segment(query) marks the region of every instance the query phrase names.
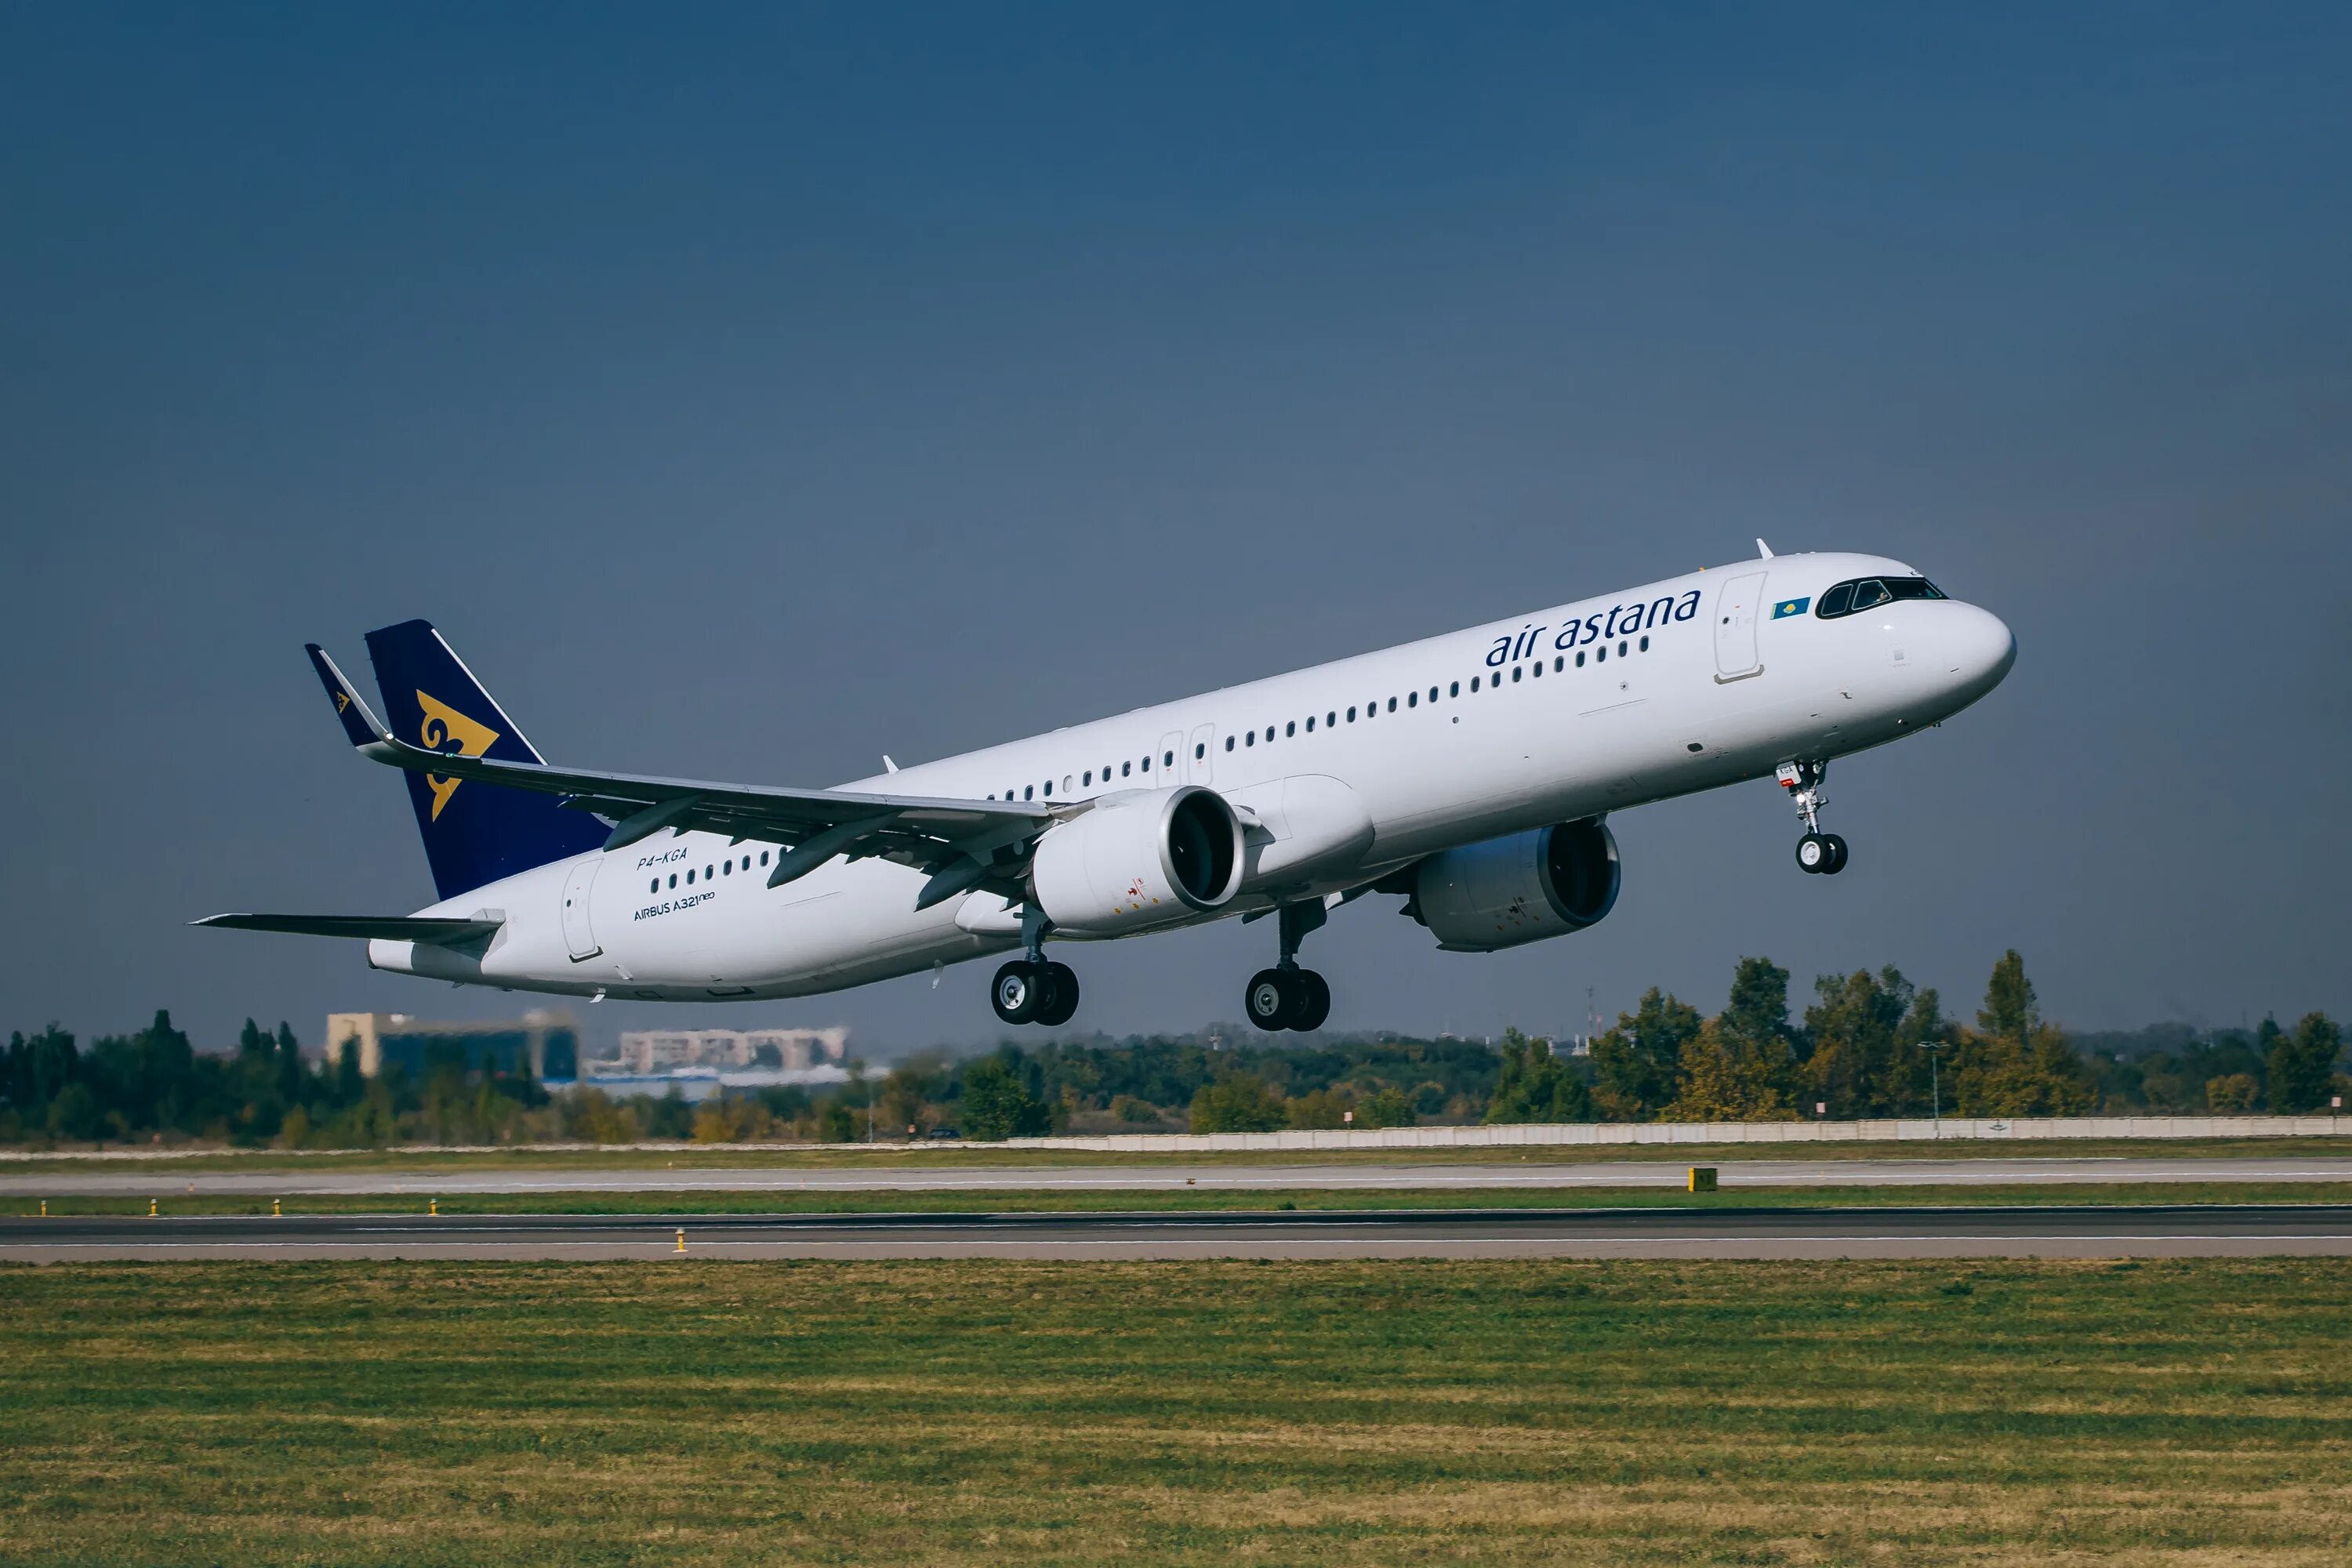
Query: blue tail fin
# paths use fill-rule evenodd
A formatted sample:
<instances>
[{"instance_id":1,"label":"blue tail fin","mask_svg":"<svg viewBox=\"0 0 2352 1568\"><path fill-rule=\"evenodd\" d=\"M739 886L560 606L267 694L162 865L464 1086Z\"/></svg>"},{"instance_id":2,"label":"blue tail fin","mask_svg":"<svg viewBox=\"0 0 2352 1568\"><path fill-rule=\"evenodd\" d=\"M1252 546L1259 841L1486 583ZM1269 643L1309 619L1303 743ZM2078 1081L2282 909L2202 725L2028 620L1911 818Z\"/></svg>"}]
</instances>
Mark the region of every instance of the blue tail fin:
<instances>
[{"instance_id":1,"label":"blue tail fin","mask_svg":"<svg viewBox=\"0 0 2352 1568\"><path fill-rule=\"evenodd\" d=\"M600 847L610 830L590 814L564 809L553 796L412 772L404 774L439 898L448 900L497 879ZM420 618L368 633L366 641L386 709L385 722L395 737L430 750L541 765L543 760L431 625Z\"/></svg>"}]
</instances>

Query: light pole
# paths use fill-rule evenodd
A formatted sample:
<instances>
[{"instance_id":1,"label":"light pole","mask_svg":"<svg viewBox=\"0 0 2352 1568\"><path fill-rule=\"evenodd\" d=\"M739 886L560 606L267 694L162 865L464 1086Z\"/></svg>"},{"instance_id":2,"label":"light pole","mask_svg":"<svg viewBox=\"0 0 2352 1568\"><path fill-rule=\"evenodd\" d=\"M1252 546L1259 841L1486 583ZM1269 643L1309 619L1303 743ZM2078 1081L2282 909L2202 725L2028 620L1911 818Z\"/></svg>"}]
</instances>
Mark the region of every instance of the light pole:
<instances>
[{"instance_id":1,"label":"light pole","mask_svg":"<svg viewBox=\"0 0 2352 1568\"><path fill-rule=\"evenodd\" d=\"M1935 1139L1940 1142L1940 1118L1939 1057L1936 1054L1948 1046L1949 1042L1940 1041L1922 1042L1921 1048L1929 1052L1931 1062L1931 1095L1932 1115L1935 1124Z\"/></svg>"}]
</instances>

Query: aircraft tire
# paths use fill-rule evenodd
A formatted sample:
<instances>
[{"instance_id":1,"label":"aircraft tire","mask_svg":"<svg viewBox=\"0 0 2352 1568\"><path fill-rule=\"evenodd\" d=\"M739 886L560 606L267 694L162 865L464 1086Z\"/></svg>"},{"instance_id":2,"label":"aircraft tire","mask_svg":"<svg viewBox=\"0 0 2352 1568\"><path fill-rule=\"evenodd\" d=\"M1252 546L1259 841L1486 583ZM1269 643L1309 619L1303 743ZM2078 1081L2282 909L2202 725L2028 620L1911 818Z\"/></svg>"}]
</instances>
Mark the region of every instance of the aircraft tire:
<instances>
[{"instance_id":1,"label":"aircraft tire","mask_svg":"<svg viewBox=\"0 0 2352 1568\"><path fill-rule=\"evenodd\" d=\"M1810 832L1801 837L1796 847L1796 858L1801 869L1810 874L1820 874L1832 868L1833 857L1830 837Z\"/></svg>"},{"instance_id":2,"label":"aircraft tire","mask_svg":"<svg viewBox=\"0 0 2352 1568\"><path fill-rule=\"evenodd\" d=\"M1050 962L1045 966L1045 994L1034 1021L1042 1026L1056 1027L1067 1023L1074 1016L1079 1004L1080 988L1077 977L1068 965L1056 962Z\"/></svg>"},{"instance_id":3,"label":"aircraft tire","mask_svg":"<svg viewBox=\"0 0 2352 1568\"><path fill-rule=\"evenodd\" d=\"M1288 1027L1297 1031L1311 1031L1320 1027L1328 1016L1332 1000L1329 985L1318 972L1303 970L1297 973L1297 982L1302 994L1300 1005L1293 1014Z\"/></svg>"},{"instance_id":4,"label":"aircraft tire","mask_svg":"<svg viewBox=\"0 0 2352 1568\"><path fill-rule=\"evenodd\" d=\"M1024 1025L1036 1020L1045 988L1034 968L1024 960L1013 960L1001 966L991 986L991 1005L1001 1021L1009 1025Z\"/></svg>"},{"instance_id":5,"label":"aircraft tire","mask_svg":"<svg viewBox=\"0 0 2352 1568\"><path fill-rule=\"evenodd\" d=\"M1829 859L1821 868L1822 874L1833 875L1844 869L1848 860L1848 846L1840 835L1832 834L1823 836L1831 852Z\"/></svg>"},{"instance_id":6,"label":"aircraft tire","mask_svg":"<svg viewBox=\"0 0 2352 1568\"><path fill-rule=\"evenodd\" d=\"M1245 989L1244 1003L1250 1022L1258 1028L1270 1032L1280 1031L1288 1026L1288 1020L1297 1011L1298 990L1288 973L1279 969L1265 969L1254 975Z\"/></svg>"}]
</instances>

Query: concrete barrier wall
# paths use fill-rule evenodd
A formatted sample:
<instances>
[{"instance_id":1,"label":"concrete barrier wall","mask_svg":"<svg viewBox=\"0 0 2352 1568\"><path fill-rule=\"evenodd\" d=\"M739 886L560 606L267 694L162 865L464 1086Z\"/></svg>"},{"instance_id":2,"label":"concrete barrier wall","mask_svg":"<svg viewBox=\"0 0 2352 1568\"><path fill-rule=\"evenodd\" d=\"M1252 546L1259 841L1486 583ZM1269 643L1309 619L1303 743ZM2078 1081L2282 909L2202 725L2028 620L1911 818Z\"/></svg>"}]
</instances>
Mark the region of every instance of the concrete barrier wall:
<instances>
[{"instance_id":1,"label":"concrete barrier wall","mask_svg":"<svg viewBox=\"0 0 2352 1568\"><path fill-rule=\"evenodd\" d=\"M1570 1147L1780 1144L1850 1142L1947 1142L2027 1140L2175 1140L2352 1136L2352 1116L2187 1116L1911 1120L1702 1123L1594 1123L1297 1131L1256 1133L1066 1135L1009 1140L990 1148L1155 1153L1317 1150L1347 1151L1566 1146ZM846 1152L860 1145L783 1143L684 1144L673 1142L627 1144L562 1143L469 1146L394 1145L380 1150L258 1151L278 1157L332 1159L409 1154L696 1151L707 1152L799 1150ZM0 1163L39 1160L135 1161L187 1159L220 1153L217 1146L195 1145L169 1149L142 1147L96 1151L0 1150ZM904 1153L972 1147L968 1142L884 1142L877 1147Z\"/></svg>"},{"instance_id":2,"label":"concrete barrier wall","mask_svg":"<svg viewBox=\"0 0 2352 1568\"><path fill-rule=\"evenodd\" d=\"M1473 1149L1536 1146L1580 1147L1774 1144L1853 1142L1950 1142L2029 1140L2193 1139L2352 1136L2352 1116L2189 1116L1909 1120L1705 1123L1595 1123L1300 1131L1206 1134L1145 1133L1015 1139L995 1147L1143 1152L1415 1149Z\"/></svg>"}]
</instances>

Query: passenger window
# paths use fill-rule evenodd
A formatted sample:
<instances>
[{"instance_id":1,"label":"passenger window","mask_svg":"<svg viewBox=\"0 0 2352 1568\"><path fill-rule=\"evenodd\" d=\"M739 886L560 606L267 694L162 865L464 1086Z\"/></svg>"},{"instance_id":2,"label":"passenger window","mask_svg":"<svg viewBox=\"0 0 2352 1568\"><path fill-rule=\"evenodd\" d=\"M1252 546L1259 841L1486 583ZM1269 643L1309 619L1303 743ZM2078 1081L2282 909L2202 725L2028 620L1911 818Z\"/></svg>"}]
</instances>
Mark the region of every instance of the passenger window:
<instances>
[{"instance_id":1,"label":"passenger window","mask_svg":"<svg viewBox=\"0 0 2352 1568\"><path fill-rule=\"evenodd\" d=\"M1312 733L1316 728L1317 721L1310 715L1306 721L1306 728L1308 733Z\"/></svg>"},{"instance_id":2,"label":"passenger window","mask_svg":"<svg viewBox=\"0 0 2352 1568\"><path fill-rule=\"evenodd\" d=\"M1327 728L1335 726L1339 721L1337 710L1331 710L1327 712L1325 723Z\"/></svg>"},{"instance_id":3,"label":"passenger window","mask_svg":"<svg viewBox=\"0 0 2352 1568\"><path fill-rule=\"evenodd\" d=\"M675 873L670 873L668 879L668 884L670 888L674 889L677 885L677 875Z\"/></svg>"},{"instance_id":4,"label":"passenger window","mask_svg":"<svg viewBox=\"0 0 2352 1568\"><path fill-rule=\"evenodd\" d=\"M1048 799L1052 798L1053 785L1052 780L1048 780L1044 783L1043 787L1044 797Z\"/></svg>"},{"instance_id":5,"label":"passenger window","mask_svg":"<svg viewBox=\"0 0 2352 1568\"><path fill-rule=\"evenodd\" d=\"M1514 683L1521 681L1523 675L1523 667L1514 665L1512 669L1511 678Z\"/></svg>"},{"instance_id":6,"label":"passenger window","mask_svg":"<svg viewBox=\"0 0 2352 1568\"><path fill-rule=\"evenodd\" d=\"M1608 649L1605 644L1595 650L1595 662L1605 662L1608 656Z\"/></svg>"},{"instance_id":7,"label":"passenger window","mask_svg":"<svg viewBox=\"0 0 2352 1568\"><path fill-rule=\"evenodd\" d=\"M730 875L734 868L731 858L728 862L722 863L721 870L723 875Z\"/></svg>"},{"instance_id":8,"label":"passenger window","mask_svg":"<svg viewBox=\"0 0 2352 1568\"><path fill-rule=\"evenodd\" d=\"M1552 667L1555 673L1559 673L1563 671L1565 667L1565 661L1563 657L1556 656L1553 661Z\"/></svg>"},{"instance_id":9,"label":"passenger window","mask_svg":"<svg viewBox=\"0 0 2352 1568\"><path fill-rule=\"evenodd\" d=\"M1295 737L1297 731L1297 723L1294 721L1286 723L1284 732L1286 738Z\"/></svg>"},{"instance_id":10,"label":"passenger window","mask_svg":"<svg viewBox=\"0 0 2352 1568\"><path fill-rule=\"evenodd\" d=\"M1378 700L1365 704L1365 716L1367 720L1377 715L1380 710Z\"/></svg>"},{"instance_id":11,"label":"passenger window","mask_svg":"<svg viewBox=\"0 0 2352 1568\"><path fill-rule=\"evenodd\" d=\"M1357 717L1357 710L1352 705L1346 712L1347 721L1351 722L1355 721Z\"/></svg>"},{"instance_id":12,"label":"passenger window","mask_svg":"<svg viewBox=\"0 0 2352 1568\"><path fill-rule=\"evenodd\" d=\"M1120 773L1122 777L1130 776L1132 765L1131 761L1121 764ZM1148 770L1148 759L1146 764Z\"/></svg>"},{"instance_id":13,"label":"passenger window","mask_svg":"<svg viewBox=\"0 0 2352 1568\"><path fill-rule=\"evenodd\" d=\"M1624 641L1620 641L1617 650L1621 658L1627 656L1629 644Z\"/></svg>"},{"instance_id":14,"label":"passenger window","mask_svg":"<svg viewBox=\"0 0 2352 1568\"><path fill-rule=\"evenodd\" d=\"M1438 700L1440 693L1439 687L1433 685L1428 691L1428 700L1433 703Z\"/></svg>"},{"instance_id":15,"label":"passenger window","mask_svg":"<svg viewBox=\"0 0 2352 1568\"><path fill-rule=\"evenodd\" d=\"M1451 683L1450 696L1457 698L1461 695L1461 683L1457 680Z\"/></svg>"},{"instance_id":16,"label":"passenger window","mask_svg":"<svg viewBox=\"0 0 2352 1568\"><path fill-rule=\"evenodd\" d=\"M1268 725L1265 731L1265 739L1269 744L1276 739L1276 726Z\"/></svg>"},{"instance_id":17,"label":"passenger window","mask_svg":"<svg viewBox=\"0 0 2352 1568\"><path fill-rule=\"evenodd\" d=\"M1256 733L1254 730L1246 733L1245 740L1245 745L1254 746L1256 741Z\"/></svg>"},{"instance_id":18,"label":"passenger window","mask_svg":"<svg viewBox=\"0 0 2352 1568\"><path fill-rule=\"evenodd\" d=\"M1644 652L1649 651L1651 641L1649 636L1645 635L1640 638L1639 645L1640 650Z\"/></svg>"},{"instance_id":19,"label":"passenger window","mask_svg":"<svg viewBox=\"0 0 2352 1568\"><path fill-rule=\"evenodd\" d=\"M1089 770L1083 773L1081 781L1083 784L1090 786L1093 779L1093 772Z\"/></svg>"},{"instance_id":20,"label":"passenger window","mask_svg":"<svg viewBox=\"0 0 2352 1568\"><path fill-rule=\"evenodd\" d=\"M1023 797L1024 801L1034 798L1034 786L1024 786Z\"/></svg>"},{"instance_id":21,"label":"passenger window","mask_svg":"<svg viewBox=\"0 0 2352 1568\"><path fill-rule=\"evenodd\" d=\"M656 893L660 890L660 879L658 876L653 879L648 892Z\"/></svg>"},{"instance_id":22,"label":"passenger window","mask_svg":"<svg viewBox=\"0 0 2352 1568\"><path fill-rule=\"evenodd\" d=\"M1234 749L1234 738L1230 734L1225 737L1224 743L1224 749L1230 752ZM1202 755L1202 747L1195 745L1196 760Z\"/></svg>"},{"instance_id":23,"label":"passenger window","mask_svg":"<svg viewBox=\"0 0 2352 1568\"><path fill-rule=\"evenodd\" d=\"M1584 667L1586 663L1586 654L1580 650L1575 656L1575 665L1579 668Z\"/></svg>"},{"instance_id":24,"label":"passenger window","mask_svg":"<svg viewBox=\"0 0 2352 1568\"><path fill-rule=\"evenodd\" d=\"M1470 683L1470 691L1475 694L1481 689L1481 678L1474 677Z\"/></svg>"},{"instance_id":25,"label":"passenger window","mask_svg":"<svg viewBox=\"0 0 2352 1568\"><path fill-rule=\"evenodd\" d=\"M1392 712L1397 711L1397 700L1393 696L1387 700L1386 706L1388 711Z\"/></svg>"},{"instance_id":26,"label":"passenger window","mask_svg":"<svg viewBox=\"0 0 2352 1568\"><path fill-rule=\"evenodd\" d=\"M687 874L687 881L689 886L694 885L696 879L696 873L690 868Z\"/></svg>"},{"instance_id":27,"label":"passenger window","mask_svg":"<svg viewBox=\"0 0 2352 1568\"><path fill-rule=\"evenodd\" d=\"M1530 669L1531 677L1539 679L1543 671L1543 662L1538 659L1532 663Z\"/></svg>"},{"instance_id":28,"label":"passenger window","mask_svg":"<svg viewBox=\"0 0 2352 1568\"><path fill-rule=\"evenodd\" d=\"M1407 695L1407 705L1409 709L1417 708L1419 701L1419 694L1417 690Z\"/></svg>"},{"instance_id":29,"label":"passenger window","mask_svg":"<svg viewBox=\"0 0 2352 1568\"><path fill-rule=\"evenodd\" d=\"M712 868L707 864L704 869L704 877L706 881L712 873Z\"/></svg>"},{"instance_id":30,"label":"passenger window","mask_svg":"<svg viewBox=\"0 0 2352 1568\"><path fill-rule=\"evenodd\" d=\"M758 858L758 863L764 868L769 862L769 852L762 849Z\"/></svg>"}]
</instances>

